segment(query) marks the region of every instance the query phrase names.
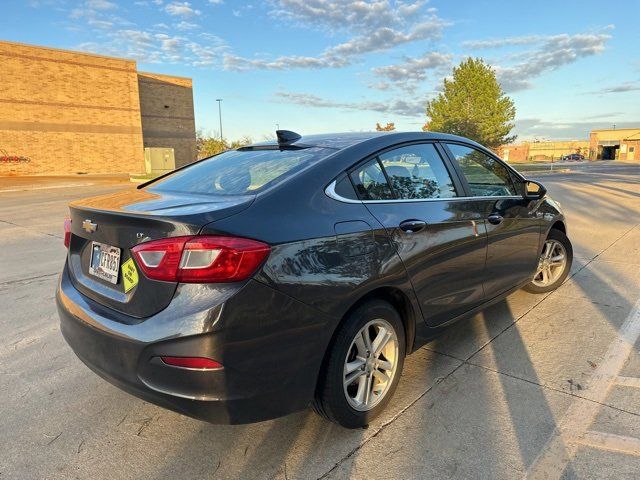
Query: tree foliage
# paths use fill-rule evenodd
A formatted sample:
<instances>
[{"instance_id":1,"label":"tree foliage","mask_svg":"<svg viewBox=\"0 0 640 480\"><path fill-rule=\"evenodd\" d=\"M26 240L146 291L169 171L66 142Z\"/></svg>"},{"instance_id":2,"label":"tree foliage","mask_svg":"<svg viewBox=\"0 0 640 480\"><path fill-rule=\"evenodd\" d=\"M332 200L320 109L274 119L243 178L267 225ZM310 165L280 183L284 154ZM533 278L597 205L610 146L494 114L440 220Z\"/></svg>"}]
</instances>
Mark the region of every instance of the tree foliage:
<instances>
[{"instance_id":1,"label":"tree foliage","mask_svg":"<svg viewBox=\"0 0 640 480\"><path fill-rule=\"evenodd\" d=\"M494 70L481 59L466 58L459 66L454 67L452 79L445 79L443 91L435 98L427 103L426 114L429 120L423 129L465 136L490 148L496 148L501 145L512 143L517 137L509 135L514 126L515 108L513 101L505 94L497 80Z\"/></svg>"},{"instance_id":2,"label":"tree foliage","mask_svg":"<svg viewBox=\"0 0 640 480\"><path fill-rule=\"evenodd\" d=\"M381 126L381 124L380 123L376 123L376 131L394 131L396 130L394 122L387 122L386 126Z\"/></svg>"},{"instance_id":3,"label":"tree foliage","mask_svg":"<svg viewBox=\"0 0 640 480\"><path fill-rule=\"evenodd\" d=\"M204 158L232 149L236 149L252 143L251 137L245 136L240 139L230 142L226 139L220 139L220 136L215 134L212 136L204 136L201 131L198 131L196 137L196 146L199 159Z\"/></svg>"}]
</instances>

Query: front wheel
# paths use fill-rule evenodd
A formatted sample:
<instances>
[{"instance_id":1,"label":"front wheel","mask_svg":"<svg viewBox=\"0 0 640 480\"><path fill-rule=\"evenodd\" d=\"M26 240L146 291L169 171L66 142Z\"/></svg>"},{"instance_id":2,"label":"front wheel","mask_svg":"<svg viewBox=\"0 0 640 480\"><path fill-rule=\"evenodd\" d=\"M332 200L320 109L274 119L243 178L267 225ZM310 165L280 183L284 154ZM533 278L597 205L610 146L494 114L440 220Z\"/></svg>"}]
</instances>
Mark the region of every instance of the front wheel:
<instances>
[{"instance_id":1,"label":"front wheel","mask_svg":"<svg viewBox=\"0 0 640 480\"><path fill-rule=\"evenodd\" d=\"M314 409L326 418L347 428L356 428L365 426L385 408L395 390L401 374L405 353L405 337L403 324L396 310L387 302L380 300L372 300L361 305L350 314L339 328L331 345L320 376L314 405Z\"/></svg>"},{"instance_id":2,"label":"front wheel","mask_svg":"<svg viewBox=\"0 0 640 480\"><path fill-rule=\"evenodd\" d=\"M554 290L560 286L568 276L571 268L573 257L573 252L571 243L567 236L559 230L551 229L545 242L540 256L536 272L532 281L523 289L531 293L546 293Z\"/></svg>"}]
</instances>

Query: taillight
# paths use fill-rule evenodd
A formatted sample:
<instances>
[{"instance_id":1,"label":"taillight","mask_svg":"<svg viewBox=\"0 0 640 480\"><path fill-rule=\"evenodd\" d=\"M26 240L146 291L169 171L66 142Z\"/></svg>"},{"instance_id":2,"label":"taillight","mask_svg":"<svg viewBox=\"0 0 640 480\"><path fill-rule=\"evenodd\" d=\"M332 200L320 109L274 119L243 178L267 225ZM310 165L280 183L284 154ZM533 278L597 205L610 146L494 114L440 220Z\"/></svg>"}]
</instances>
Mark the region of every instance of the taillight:
<instances>
[{"instance_id":1,"label":"taillight","mask_svg":"<svg viewBox=\"0 0 640 480\"><path fill-rule=\"evenodd\" d=\"M187 283L199 283L232 282L244 280L254 273L270 252L270 247L266 244L253 240L241 238L217 236L182 236L152 241L140 244L131 249L140 267L149 279Z\"/></svg>"},{"instance_id":2,"label":"taillight","mask_svg":"<svg viewBox=\"0 0 640 480\"><path fill-rule=\"evenodd\" d=\"M65 218L64 221L64 244L66 248L69 248L71 235L71 219L69 218Z\"/></svg>"},{"instance_id":3,"label":"taillight","mask_svg":"<svg viewBox=\"0 0 640 480\"><path fill-rule=\"evenodd\" d=\"M218 369L223 368L223 365L211 359L203 357L184 357L160 356L161 360L166 364L172 366L184 368L207 370Z\"/></svg>"}]
</instances>

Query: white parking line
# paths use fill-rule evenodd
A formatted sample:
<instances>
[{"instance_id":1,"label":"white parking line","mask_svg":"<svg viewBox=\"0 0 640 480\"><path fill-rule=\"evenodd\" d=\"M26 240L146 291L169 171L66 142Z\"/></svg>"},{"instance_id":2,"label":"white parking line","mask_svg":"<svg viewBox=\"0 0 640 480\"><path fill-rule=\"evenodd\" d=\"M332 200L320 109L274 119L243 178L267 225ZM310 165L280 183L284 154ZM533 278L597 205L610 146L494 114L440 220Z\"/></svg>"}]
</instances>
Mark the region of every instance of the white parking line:
<instances>
[{"instance_id":1,"label":"white parking line","mask_svg":"<svg viewBox=\"0 0 640 480\"><path fill-rule=\"evenodd\" d=\"M614 439L612 435L587 431L600 410L610 390L618 381L618 376L640 335L640 300L637 301L619 331L616 339L610 346L588 385L590 400L577 400L570 406L565 415L558 424L553 434L527 472L525 478L532 479L559 479L579 448L580 444L600 447L613 445L623 449L628 448L634 456L640 441L629 437L621 437Z\"/></svg>"},{"instance_id":2,"label":"white parking line","mask_svg":"<svg viewBox=\"0 0 640 480\"><path fill-rule=\"evenodd\" d=\"M603 432L590 431L585 433L583 437L579 442L580 444L604 450L621 453L629 455L640 456L640 439Z\"/></svg>"},{"instance_id":3,"label":"white parking line","mask_svg":"<svg viewBox=\"0 0 640 480\"><path fill-rule=\"evenodd\" d=\"M616 380L616 384L622 386L626 386L631 387L640 388L640 378L628 377L623 376L619 376Z\"/></svg>"}]
</instances>

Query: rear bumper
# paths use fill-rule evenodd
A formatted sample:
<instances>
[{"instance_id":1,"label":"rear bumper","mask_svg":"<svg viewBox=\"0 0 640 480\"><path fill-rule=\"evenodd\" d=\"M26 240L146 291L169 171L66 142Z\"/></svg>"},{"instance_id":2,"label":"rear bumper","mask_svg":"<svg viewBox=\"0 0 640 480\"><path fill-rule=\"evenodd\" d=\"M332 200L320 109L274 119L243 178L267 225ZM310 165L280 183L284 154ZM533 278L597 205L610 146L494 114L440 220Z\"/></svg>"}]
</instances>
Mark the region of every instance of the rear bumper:
<instances>
[{"instance_id":1,"label":"rear bumper","mask_svg":"<svg viewBox=\"0 0 640 480\"><path fill-rule=\"evenodd\" d=\"M96 373L111 383L130 393L153 403L189 416L214 423L238 424L255 422L278 417L305 408L313 396L318 372L329 339L327 335L330 320L314 309L298 302L259 282L250 281L242 287L206 288L192 285L177 293L171 306L156 315L143 320L124 317L82 295L71 283L66 268L62 274L56 296L62 334L77 356ZM159 359L160 355L209 357L224 364L224 369L204 371L178 368L166 365ZM199 287L198 293L188 290Z\"/></svg>"}]
</instances>

